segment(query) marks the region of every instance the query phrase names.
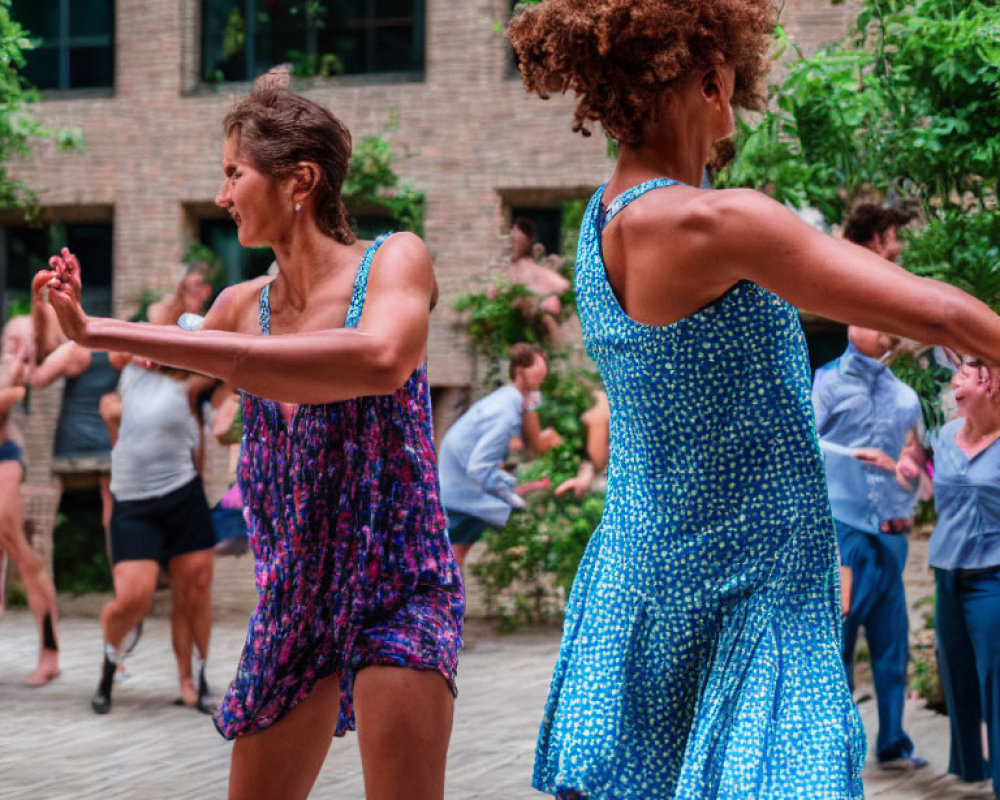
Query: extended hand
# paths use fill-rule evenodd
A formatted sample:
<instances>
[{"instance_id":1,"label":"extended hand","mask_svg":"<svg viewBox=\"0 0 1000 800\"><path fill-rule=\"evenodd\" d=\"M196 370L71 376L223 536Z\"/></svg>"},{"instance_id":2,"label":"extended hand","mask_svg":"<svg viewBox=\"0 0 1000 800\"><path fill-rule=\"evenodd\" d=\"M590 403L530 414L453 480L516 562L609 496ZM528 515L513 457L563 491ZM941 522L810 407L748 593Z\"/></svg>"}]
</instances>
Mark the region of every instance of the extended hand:
<instances>
[{"instance_id":1,"label":"extended hand","mask_svg":"<svg viewBox=\"0 0 1000 800\"><path fill-rule=\"evenodd\" d=\"M896 463L894 459L883 451L877 448L857 448L854 455L855 458L879 468L891 472L896 472Z\"/></svg>"},{"instance_id":2,"label":"extended hand","mask_svg":"<svg viewBox=\"0 0 1000 800\"><path fill-rule=\"evenodd\" d=\"M33 282L33 287L45 277L43 284L48 288L49 301L56 312L61 327L66 335L75 341L82 343L88 319L82 307L81 301L82 287L79 260L66 248L62 248L60 255L52 256L49 261L50 269L39 272Z\"/></svg>"},{"instance_id":3,"label":"extended hand","mask_svg":"<svg viewBox=\"0 0 1000 800\"><path fill-rule=\"evenodd\" d=\"M589 488L590 482L580 477L574 477L564 481L555 489L555 496L561 496L572 490L577 500L582 499L586 492Z\"/></svg>"}]
</instances>

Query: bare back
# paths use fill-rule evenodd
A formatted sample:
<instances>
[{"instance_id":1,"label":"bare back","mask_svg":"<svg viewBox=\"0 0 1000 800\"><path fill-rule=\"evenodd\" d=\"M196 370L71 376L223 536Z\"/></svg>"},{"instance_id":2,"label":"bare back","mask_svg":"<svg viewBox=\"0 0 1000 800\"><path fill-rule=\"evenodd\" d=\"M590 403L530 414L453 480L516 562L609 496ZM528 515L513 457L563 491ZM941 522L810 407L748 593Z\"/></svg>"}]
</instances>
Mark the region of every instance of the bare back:
<instances>
[{"instance_id":1,"label":"bare back","mask_svg":"<svg viewBox=\"0 0 1000 800\"><path fill-rule=\"evenodd\" d=\"M608 280L623 310L635 321L648 325L668 325L688 316L716 300L736 283L730 272L704 258L705 245L712 234L705 220L704 197L711 192L681 184L660 188L638 197L609 222L602 235L602 247ZM629 188L612 180L605 189L602 204L606 205Z\"/></svg>"}]
</instances>

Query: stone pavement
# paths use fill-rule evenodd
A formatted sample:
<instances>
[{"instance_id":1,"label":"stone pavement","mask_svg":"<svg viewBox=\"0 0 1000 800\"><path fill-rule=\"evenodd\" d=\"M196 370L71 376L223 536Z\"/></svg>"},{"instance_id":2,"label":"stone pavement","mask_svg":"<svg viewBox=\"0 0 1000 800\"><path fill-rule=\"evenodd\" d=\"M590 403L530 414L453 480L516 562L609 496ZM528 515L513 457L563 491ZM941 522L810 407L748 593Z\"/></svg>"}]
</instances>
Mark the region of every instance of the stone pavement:
<instances>
[{"instance_id":1,"label":"stone pavement","mask_svg":"<svg viewBox=\"0 0 1000 800\"><path fill-rule=\"evenodd\" d=\"M195 800L225 797L230 745L219 736L206 715L171 704L177 694L167 619L155 617L147 620L144 636L129 664L129 675L115 686L112 713L101 718L91 712L88 701L98 678L101 655L99 624L92 618L65 618L61 625L63 676L44 688L30 689L20 685L34 664L36 641L32 619L25 611L9 611L0 621L0 799L9 800L77 800L81 798L164 800ZM481 623L472 623L461 661L458 700L447 775L447 800L530 800L544 797L529 787L535 736L558 643L558 632L546 630L497 636ZM961 800L992 797L985 784L968 785L942 775L946 765L948 734L946 718L913 704L907 708L907 728L932 767L910 774L879 773L870 765L865 774L866 796L880 800ZM356 737L351 734L335 742L311 797L350 800L364 797ZM212 686L222 689L231 676L243 639L246 619L228 613L214 627L209 675ZM873 732L874 700L860 704L867 730Z\"/></svg>"}]
</instances>

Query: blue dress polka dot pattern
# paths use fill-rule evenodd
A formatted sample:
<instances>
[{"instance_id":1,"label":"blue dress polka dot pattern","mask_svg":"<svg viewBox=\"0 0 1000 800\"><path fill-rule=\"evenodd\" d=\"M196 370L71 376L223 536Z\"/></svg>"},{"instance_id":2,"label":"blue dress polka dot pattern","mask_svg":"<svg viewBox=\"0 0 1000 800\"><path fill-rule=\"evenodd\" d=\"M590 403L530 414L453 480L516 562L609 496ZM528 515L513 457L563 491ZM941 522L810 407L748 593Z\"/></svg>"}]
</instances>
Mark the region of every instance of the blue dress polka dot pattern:
<instances>
[{"instance_id":1,"label":"blue dress polka dot pattern","mask_svg":"<svg viewBox=\"0 0 1000 800\"><path fill-rule=\"evenodd\" d=\"M667 326L648 326L632 320L621 307L605 275L600 231L620 211L645 192L677 183L664 178L639 185L602 209L603 186L593 197L584 216L576 267L575 291L587 349L602 373L611 407L611 455L605 512L582 560L566 610L563 638L539 738L533 785L549 793L592 800L841 799L863 797L860 775L867 745L841 662L838 558L810 400L806 349L795 308L750 281L741 281L710 306Z\"/></svg>"}]
</instances>

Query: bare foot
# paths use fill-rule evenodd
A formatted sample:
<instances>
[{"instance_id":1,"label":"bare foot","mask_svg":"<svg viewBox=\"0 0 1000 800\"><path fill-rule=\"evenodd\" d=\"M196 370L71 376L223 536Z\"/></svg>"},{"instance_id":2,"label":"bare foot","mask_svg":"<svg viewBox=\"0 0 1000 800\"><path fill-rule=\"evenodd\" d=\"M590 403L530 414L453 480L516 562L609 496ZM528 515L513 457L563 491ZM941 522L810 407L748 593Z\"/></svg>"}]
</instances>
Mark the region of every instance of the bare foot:
<instances>
[{"instance_id":1,"label":"bare foot","mask_svg":"<svg viewBox=\"0 0 1000 800\"><path fill-rule=\"evenodd\" d=\"M198 692L192 677L188 676L180 681L181 702L186 706L191 707L197 706L198 702Z\"/></svg>"},{"instance_id":2,"label":"bare foot","mask_svg":"<svg viewBox=\"0 0 1000 800\"><path fill-rule=\"evenodd\" d=\"M61 673L58 664L58 651L43 649L40 656L38 665L33 673L26 681L26 685L34 687L43 686L58 677Z\"/></svg>"}]
</instances>

